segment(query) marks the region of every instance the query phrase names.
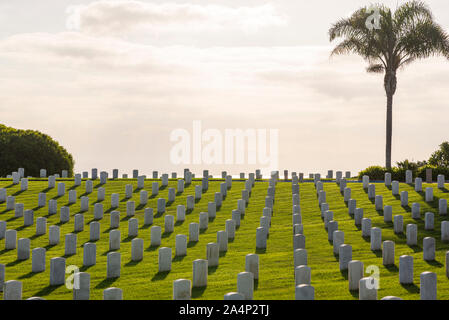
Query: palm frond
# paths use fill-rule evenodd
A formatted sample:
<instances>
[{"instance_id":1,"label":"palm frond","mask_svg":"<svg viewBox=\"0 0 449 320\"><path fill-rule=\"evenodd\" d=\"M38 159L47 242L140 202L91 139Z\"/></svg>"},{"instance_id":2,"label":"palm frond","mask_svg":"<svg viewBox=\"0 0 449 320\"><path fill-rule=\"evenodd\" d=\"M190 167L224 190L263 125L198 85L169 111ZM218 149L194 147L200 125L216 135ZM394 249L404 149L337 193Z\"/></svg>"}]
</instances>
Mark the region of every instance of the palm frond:
<instances>
[{"instance_id":1,"label":"palm frond","mask_svg":"<svg viewBox=\"0 0 449 320\"><path fill-rule=\"evenodd\" d=\"M405 63L409 63L411 62L410 58L417 59L425 58L436 55L442 55L449 58L449 35L438 25L433 20L427 19L423 19L414 22L414 24L410 29L408 33L403 35L399 40L397 45L398 51L401 55L401 62L399 66Z\"/></svg>"},{"instance_id":2,"label":"palm frond","mask_svg":"<svg viewBox=\"0 0 449 320\"><path fill-rule=\"evenodd\" d=\"M384 64L371 64L367 67L366 71L369 73L383 73L385 69L383 65Z\"/></svg>"},{"instance_id":3,"label":"palm frond","mask_svg":"<svg viewBox=\"0 0 449 320\"><path fill-rule=\"evenodd\" d=\"M432 20L433 16L431 11L427 5L427 4L422 1L410 1L401 5L395 12L394 17L396 27L399 31L404 24L409 24L413 21L417 19L423 19L421 18Z\"/></svg>"}]
</instances>

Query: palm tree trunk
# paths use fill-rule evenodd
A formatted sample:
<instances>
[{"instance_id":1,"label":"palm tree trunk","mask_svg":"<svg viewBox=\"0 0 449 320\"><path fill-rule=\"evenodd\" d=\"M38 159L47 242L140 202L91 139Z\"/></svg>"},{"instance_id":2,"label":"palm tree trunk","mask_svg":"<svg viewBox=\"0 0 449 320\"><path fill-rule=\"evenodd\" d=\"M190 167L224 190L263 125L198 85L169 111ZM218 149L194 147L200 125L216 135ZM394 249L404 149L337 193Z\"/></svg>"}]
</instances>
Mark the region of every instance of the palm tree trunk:
<instances>
[{"instance_id":1,"label":"palm tree trunk","mask_svg":"<svg viewBox=\"0 0 449 320\"><path fill-rule=\"evenodd\" d=\"M391 161L392 139L392 113L393 97L396 91L397 80L395 71L388 70L385 75L384 81L384 85L387 97L387 106L386 129L386 151L385 155L386 159L385 161L385 165L387 169L391 169Z\"/></svg>"},{"instance_id":2,"label":"palm tree trunk","mask_svg":"<svg viewBox=\"0 0 449 320\"><path fill-rule=\"evenodd\" d=\"M391 169L391 161L392 139L392 111L393 95L387 93L387 107L386 128L386 161L385 159L386 167L387 169Z\"/></svg>"}]
</instances>

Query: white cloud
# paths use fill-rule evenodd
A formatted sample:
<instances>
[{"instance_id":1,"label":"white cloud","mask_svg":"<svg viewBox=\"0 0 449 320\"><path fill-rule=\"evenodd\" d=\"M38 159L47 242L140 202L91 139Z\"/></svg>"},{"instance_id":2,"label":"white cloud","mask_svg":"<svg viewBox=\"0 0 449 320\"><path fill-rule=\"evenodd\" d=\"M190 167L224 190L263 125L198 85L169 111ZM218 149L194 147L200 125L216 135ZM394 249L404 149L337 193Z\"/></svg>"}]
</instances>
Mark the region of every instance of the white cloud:
<instances>
[{"instance_id":1,"label":"white cloud","mask_svg":"<svg viewBox=\"0 0 449 320\"><path fill-rule=\"evenodd\" d=\"M137 1L105 1L101 0L85 5L72 6L67 9L68 16L66 25L69 30L78 30L84 33L99 35L116 36L139 32L167 33L174 32L212 32L237 29L249 33L254 32L264 27L281 26L286 24L286 17L278 13L272 5L268 4L252 7L229 7L221 5L207 5L167 3L163 4L148 3Z\"/></svg>"},{"instance_id":2,"label":"white cloud","mask_svg":"<svg viewBox=\"0 0 449 320\"><path fill-rule=\"evenodd\" d=\"M127 1L113 2L98 1L72 10L72 32L19 34L0 40L0 120L13 127L37 129L51 134L75 155L77 171L97 167L107 170L117 167L128 172L137 167L147 174L155 169L166 172L183 170L169 163L170 131L177 128L191 129L192 120L202 120L205 128L267 128L280 129L280 167L303 172L331 169L355 171L372 164L382 164L384 156L385 112L385 94L382 87L382 75L366 75L363 59L351 56L329 59L330 47L286 46L254 46L200 47L181 45L176 41L168 41L172 46L159 46L155 43L127 41L123 38L106 36L127 33L144 34L148 28L181 36L188 31L203 30L195 36L203 39L209 31L245 29L245 23L255 27L275 26L285 20L269 5L243 9L220 6L179 5L158 5ZM407 158L424 159L446 138L445 121L449 115L447 107L449 64L438 59L431 59L411 66L399 74L398 90L394 103L394 124L393 161ZM254 168L225 168L233 173ZM223 168L210 168L217 173Z\"/></svg>"}]
</instances>

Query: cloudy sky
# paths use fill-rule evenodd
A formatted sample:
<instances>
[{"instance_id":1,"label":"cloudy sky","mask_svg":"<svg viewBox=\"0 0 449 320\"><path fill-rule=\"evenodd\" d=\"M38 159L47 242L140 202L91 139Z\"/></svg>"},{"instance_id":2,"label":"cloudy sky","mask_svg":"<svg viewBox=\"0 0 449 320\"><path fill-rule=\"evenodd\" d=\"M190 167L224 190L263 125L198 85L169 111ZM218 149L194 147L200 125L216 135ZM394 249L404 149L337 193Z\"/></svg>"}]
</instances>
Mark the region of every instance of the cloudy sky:
<instances>
[{"instance_id":1,"label":"cloudy sky","mask_svg":"<svg viewBox=\"0 0 449 320\"><path fill-rule=\"evenodd\" d=\"M169 137L179 129L191 133L190 146L194 146L193 121L200 120L203 129L225 136L225 129L258 129L262 131L278 130L278 167L292 171L325 173L329 169L358 171L370 165L384 165L386 101L382 76L366 74L364 61L355 56L329 58L332 47L327 32L332 23L371 1L341 0L335 1L284 0L274 1L247 0L123 1L40 0L31 6L26 0L0 1L0 122L16 128L40 130L52 136L72 153L76 162L75 171L80 172L96 167L103 171L117 168L126 173L137 167L142 173L182 171L186 166L197 172L207 166L215 175L224 169L233 174L266 167L262 162L238 164L175 164L170 156L175 144ZM393 112L393 162L407 159L426 160L440 143L449 139L447 121L449 114L449 61L439 58L432 58L412 65L399 73ZM428 0L436 20L449 31L449 4L447 0ZM403 1L381 1L394 8Z\"/></svg>"}]
</instances>

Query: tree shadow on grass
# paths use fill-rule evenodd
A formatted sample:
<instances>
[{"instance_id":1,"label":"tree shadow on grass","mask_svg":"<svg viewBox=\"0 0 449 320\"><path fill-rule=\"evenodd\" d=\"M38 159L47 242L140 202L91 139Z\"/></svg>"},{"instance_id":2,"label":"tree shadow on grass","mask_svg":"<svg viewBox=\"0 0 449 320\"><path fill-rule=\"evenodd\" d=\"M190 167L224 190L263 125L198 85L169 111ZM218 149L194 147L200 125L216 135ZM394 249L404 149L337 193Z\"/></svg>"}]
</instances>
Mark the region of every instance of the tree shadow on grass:
<instances>
[{"instance_id":1,"label":"tree shadow on grass","mask_svg":"<svg viewBox=\"0 0 449 320\"><path fill-rule=\"evenodd\" d=\"M198 287L192 288L192 298L197 298L201 297L204 293L205 289L206 291L207 286L203 286L205 287Z\"/></svg>"},{"instance_id":2,"label":"tree shadow on grass","mask_svg":"<svg viewBox=\"0 0 449 320\"><path fill-rule=\"evenodd\" d=\"M159 272L154 275L151 280L152 281L158 281L163 280L167 277L170 272L171 271L162 271L164 272Z\"/></svg>"},{"instance_id":3,"label":"tree shadow on grass","mask_svg":"<svg viewBox=\"0 0 449 320\"><path fill-rule=\"evenodd\" d=\"M38 297L46 296L50 294L57 289L64 285L60 284L62 285L50 285L42 289L32 296L40 296Z\"/></svg>"},{"instance_id":4,"label":"tree shadow on grass","mask_svg":"<svg viewBox=\"0 0 449 320\"><path fill-rule=\"evenodd\" d=\"M103 280L98 284L94 287L97 289L104 289L110 287L111 287L112 284L120 278L118 277L114 278L107 278Z\"/></svg>"},{"instance_id":5,"label":"tree shadow on grass","mask_svg":"<svg viewBox=\"0 0 449 320\"><path fill-rule=\"evenodd\" d=\"M419 287L415 284L402 284L400 285L410 293L418 293L420 292Z\"/></svg>"}]
</instances>

